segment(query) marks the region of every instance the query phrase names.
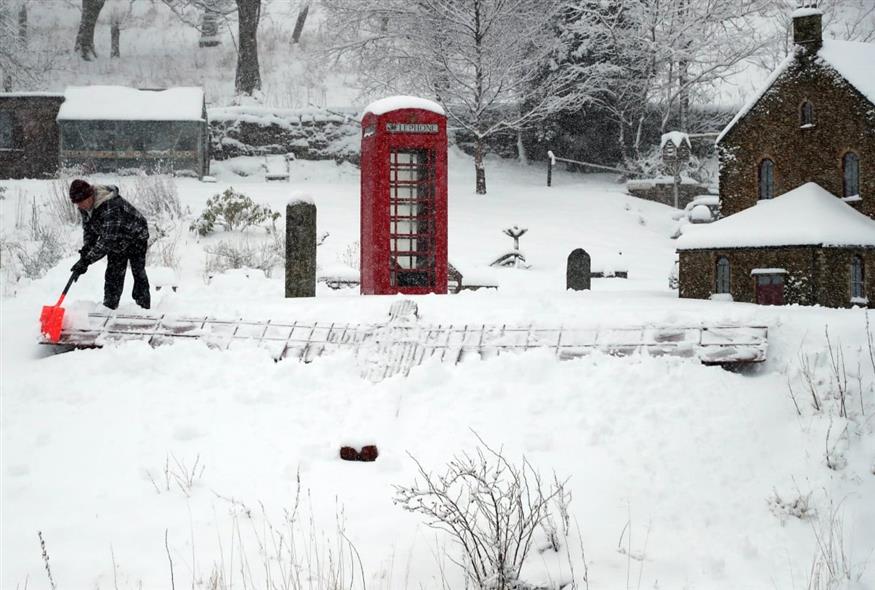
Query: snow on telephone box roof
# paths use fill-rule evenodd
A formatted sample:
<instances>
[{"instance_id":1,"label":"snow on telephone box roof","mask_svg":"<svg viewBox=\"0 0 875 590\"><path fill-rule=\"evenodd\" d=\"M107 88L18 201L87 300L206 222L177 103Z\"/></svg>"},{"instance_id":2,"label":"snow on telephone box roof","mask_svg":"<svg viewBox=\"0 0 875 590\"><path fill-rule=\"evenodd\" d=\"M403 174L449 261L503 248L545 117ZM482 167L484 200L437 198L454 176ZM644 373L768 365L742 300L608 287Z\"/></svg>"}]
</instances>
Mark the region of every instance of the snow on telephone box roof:
<instances>
[{"instance_id":1,"label":"snow on telephone box roof","mask_svg":"<svg viewBox=\"0 0 875 590\"><path fill-rule=\"evenodd\" d=\"M370 103L364 110L362 114L362 119L368 112L378 116L395 110L404 109L418 109L430 111L441 115L445 115L444 109L437 103L433 101L419 97L399 95L383 98Z\"/></svg>"},{"instance_id":2,"label":"snow on telephone box roof","mask_svg":"<svg viewBox=\"0 0 875 590\"><path fill-rule=\"evenodd\" d=\"M863 42L842 41L823 39L821 48L817 52L818 62L834 70L870 102L875 106L875 76L873 72L875 61L875 44ZM796 50L790 52L771 74L764 84L744 105L716 139L719 144L726 135L756 104L796 59Z\"/></svg>"},{"instance_id":3,"label":"snow on telephone box roof","mask_svg":"<svg viewBox=\"0 0 875 590\"><path fill-rule=\"evenodd\" d=\"M817 245L830 246L854 246L875 247L875 221L859 212L815 183L810 182L772 199L759 201L756 205L713 223L705 225L687 225L677 241L677 250Z\"/></svg>"},{"instance_id":4,"label":"snow on telephone box roof","mask_svg":"<svg viewBox=\"0 0 875 590\"><path fill-rule=\"evenodd\" d=\"M179 87L162 90L147 90L118 86L73 86L65 88L65 100L60 109L57 120L97 120L182 121L203 121L204 91L199 87Z\"/></svg>"}]
</instances>

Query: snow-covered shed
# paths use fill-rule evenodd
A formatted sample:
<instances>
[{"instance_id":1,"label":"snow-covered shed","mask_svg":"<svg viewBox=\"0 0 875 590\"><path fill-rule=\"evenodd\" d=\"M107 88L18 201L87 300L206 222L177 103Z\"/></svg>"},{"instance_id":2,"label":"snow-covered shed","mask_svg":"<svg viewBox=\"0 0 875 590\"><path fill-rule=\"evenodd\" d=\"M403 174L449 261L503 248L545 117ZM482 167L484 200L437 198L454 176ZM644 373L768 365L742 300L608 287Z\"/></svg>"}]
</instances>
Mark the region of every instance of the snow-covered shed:
<instances>
[{"instance_id":1,"label":"snow-covered shed","mask_svg":"<svg viewBox=\"0 0 875 590\"><path fill-rule=\"evenodd\" d=\"M56 118L63 99L63 94L44 92L18 92L14 93L0 93L0 179L13 178L40 178L53 175L58 168L58 129Z\"/></svg>"},{"instance_id":2,"label":"snow-covered shed","mask_svg":"<svg viewBox=\"0 0 875 590\"><path fill-rule=\"evenodd\" d=\"M60 157L62 165L79 166L90 172L116 172L127 169L138 169L190 174L200 177L209 174L209 131L203 89L198 87L182 87L154 90L112 86L67 87L57 119L60 130Z\"/></svg>"},{"instance_id":3,"label":"snow-covered shed","mask_svg":"<svg viewBox=\"0 0 875 590\"><path fill-rule=\"evenodd\" d=\"M802 8L792 13L794 46L792 51L774 71L761 89L752 96L717 138L720 167L721 214L730 216L765 199L769 199L809 182L815 182L831 193L847 200L855 209L875 219L875 44L822 39L822 14L818 9Z\"/></svg>"},{"instance_id":4,"label":"snow-covered shed","mask_svg":"<svg viewBox=\"0 0 875 590\"><path fill-rule=\"evenodd\" d=\"M846 307L857 305L875 307L875 222L815 183L808 183L773 199L759 201L757 205L707 225L686 225L677 245L680 259L679 284L680 296L692 298L720 298L768 304L818 304L831 307Z\"/></svg>"}]
</instances>

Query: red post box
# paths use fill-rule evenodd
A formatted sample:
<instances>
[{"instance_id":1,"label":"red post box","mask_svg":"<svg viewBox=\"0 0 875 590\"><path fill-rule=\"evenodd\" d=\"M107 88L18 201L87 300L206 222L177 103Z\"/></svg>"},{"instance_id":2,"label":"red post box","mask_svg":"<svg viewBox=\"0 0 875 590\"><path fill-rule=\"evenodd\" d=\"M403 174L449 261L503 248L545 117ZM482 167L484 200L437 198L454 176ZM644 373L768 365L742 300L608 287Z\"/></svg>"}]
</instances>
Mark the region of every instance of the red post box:
<instances>
[{"instance_id":1,"label":"red post box","mask_svg":"<svg viewBox=\"0 0 875 590\"><path fill-rule=\"evenodd\" d=\"M361 163L361 230L360 239L361 294L404 294L447 293L447 149L446 118L440 105L428 100L414 97L396 96L376 101L367 107L362 118Z\"/></svg>"}]
</instances>

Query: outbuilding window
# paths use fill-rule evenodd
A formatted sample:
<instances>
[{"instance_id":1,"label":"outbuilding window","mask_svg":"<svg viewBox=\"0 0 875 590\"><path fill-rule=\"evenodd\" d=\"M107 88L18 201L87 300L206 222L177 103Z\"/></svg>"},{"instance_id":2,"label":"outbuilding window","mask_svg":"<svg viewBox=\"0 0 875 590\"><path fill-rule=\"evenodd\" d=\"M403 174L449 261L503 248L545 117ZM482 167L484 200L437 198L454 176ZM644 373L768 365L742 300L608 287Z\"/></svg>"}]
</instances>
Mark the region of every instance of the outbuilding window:
<instances>
[{"instance_id":1,"label":"outbuilding window","mask_svg":"<svg viewBox=\"0 0 875 590\"><path fill-rule=\"evenodd\" d=\"M814 109L813 104L807 100L803 102L801 107L800 118L800 123L802 128L807 128L814 127Z\"/></svg>"},{"instance_id":2,"label":"outbuilding window","mask_svg":"<svg viewBox=\"0 0 875 590\"><path fill-rule=\"evenodd\" d=\"M865 298L864 279L864 268L862 256L856 255L852 257L850 268L850 290L852 299L861 299Z\"/></svg>"},{"instance_id":3,"label":"outbuilding window","mask_svg":"<svg viewBox=\"0 0 875 590\"><path fill-rule=\"evenodd\" d=\"M843 197L851 197L859 195L859 158L857 154L853 152L847 152L843 158Z\"/></svg>"},{"instance_id":4,"label":"outbuilding window","mask_svg":"<svg viewBox=\"0 0 875 590\"><path fill-rule=\"evenodd\" d=\"M715 293L720 294L726 294L730 293L730 263L727 257L721 255L716 262L716 272Z\"/></svg>"},{"instance_id":5,"label":"outbuilding window","mask_svg":"<svg viewBox=\"0 0 875 590\"><path fill-rule=\"evenodd\" d=\"M12 149L16 147L14 133L14 117L12 112L4 111L0 111L0 149Z\"/></svg>"},{"instance_id":6,"label":"outbuilding window","mask_svg":"<svg viewBox=\"0 0 875 590\"><path fill-rule=\"evenodd\" d=\"M760 163L759 170L759 200L770 199L774 197L774 163L769 159L765 159Z\"/></svg>"}]
</instances>

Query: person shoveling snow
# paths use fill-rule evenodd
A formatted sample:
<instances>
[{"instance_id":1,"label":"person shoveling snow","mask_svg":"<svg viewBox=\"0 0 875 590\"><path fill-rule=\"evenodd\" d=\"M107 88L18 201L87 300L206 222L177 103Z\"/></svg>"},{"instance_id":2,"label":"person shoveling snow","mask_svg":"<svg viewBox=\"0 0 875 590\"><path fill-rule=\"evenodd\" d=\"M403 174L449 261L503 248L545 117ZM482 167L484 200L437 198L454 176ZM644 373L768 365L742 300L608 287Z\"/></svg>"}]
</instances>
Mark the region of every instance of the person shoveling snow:
<instances>
[{"instance_id":1,"label":"person shoveling snow","mask_svg":"<svg viewBox=\"0 0 875 590\"><path fill-rule=\"evenodd\" d=\"M149 234L146 219L132 204L120 196L117 186L92 185L82 179L76 179L70 184L69 194L71 201L78 207L82 217L84 244L80 252L80 259L70 268L76 278L85 273L90 265L107 256L103 304L108 308L116 310L123 290L126 270L129 261L134 281L132 295L135 302L144 309L150 309L150 294L148 278L145 269L145 259Z\"/></svg>"}]
</instances>

